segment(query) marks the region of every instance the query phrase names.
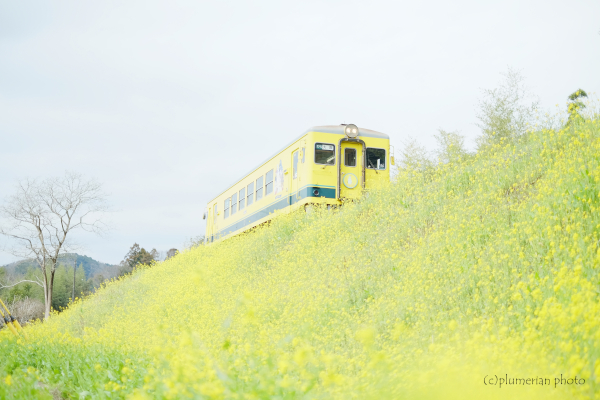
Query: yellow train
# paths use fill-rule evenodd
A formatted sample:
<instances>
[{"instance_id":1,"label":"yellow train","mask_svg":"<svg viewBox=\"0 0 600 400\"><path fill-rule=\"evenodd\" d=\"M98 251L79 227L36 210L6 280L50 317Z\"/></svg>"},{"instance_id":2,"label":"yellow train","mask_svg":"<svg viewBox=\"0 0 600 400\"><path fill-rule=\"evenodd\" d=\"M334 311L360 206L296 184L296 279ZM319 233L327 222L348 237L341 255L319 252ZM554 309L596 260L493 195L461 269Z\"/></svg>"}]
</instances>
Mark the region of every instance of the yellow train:
<instances>
[{"instance_id":1,"label":"yellow train","mask_svg":"<svg viewBox=\"0 0 600 400\"><path fill-rule=\"evenodd\" d=\"M364 191L390 179L390 166L393 162L388 135L351 124L335 126L318 126L310 129L229 187L209 202L204 217L207 221L205 238L207 242L213 242L233 236L268 221L281 212L285 213L310 204L338 205L345 199L355 199L361 196Z\"/></svg>"}]
</instances>

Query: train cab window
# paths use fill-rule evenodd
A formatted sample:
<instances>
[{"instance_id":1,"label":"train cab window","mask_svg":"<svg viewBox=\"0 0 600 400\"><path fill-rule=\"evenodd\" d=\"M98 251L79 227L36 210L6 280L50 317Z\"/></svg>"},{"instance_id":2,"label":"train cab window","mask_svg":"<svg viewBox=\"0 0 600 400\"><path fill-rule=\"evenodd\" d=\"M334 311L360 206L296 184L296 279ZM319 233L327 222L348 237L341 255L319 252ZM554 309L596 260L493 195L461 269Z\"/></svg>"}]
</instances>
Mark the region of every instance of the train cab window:
<instances>
[{"instance_id":1,"label":"train cab window","mask_svg":"<svg viewBox=\"0 0 600 400\"><path fill-rule=\"evenodd\" d=\"M293 179L296 179L298 176L298 151L297 151L293 153Z\"/></svg>"},{"instance_id":2,"label":"train cab window","mask_svg":"<svg viewBox=\"0 0 600 400\"><path fill-rule=\"evenodd\" d=\"M263 175L256 180L256 201L259 201L263 196Z\"/></svg>"},{"instance_id":3,"label":"train cab window","mask_svg":"<svg viewBox=\"0 0 600 400\"><path fill-rule=\"evenodd\" d=\"M254 182L251 182L247 187L247 206L249 206L253 203L254 193Z\"/></svg>"},{"instance_id":4,"label":"train cab window","mask_svg":"<svg viewBox=\"0 0 600 400\"><path fill-rule=\"evenodd\" d=\"M239 192L239 210L240 210L244 209L245 205L245 188L242 188Z\"/></svg>"},{"instance_id":5,"label":"train cab window","mask_svg":"<svg viewBox=\"0 0 600 400\"><path fill-rule=\"evenodd\" d=\"M355 167L356 165L356 149L352 148L345 148L344 151L344 156L345 166Z\"/></svg>"},{"instance_id":6,"label":"train cab window","mask_svg":"<svg viewBox=\"0 0 600 400\"><path fill-rule=\"evenodd\" d=\"M230 200L229 198L225 200L224 205L224 218L227 218L229 216Z\"/></svg>"},{"instance_id":7,"label":"train cab window","mask_svg":"<svg viewBox=\"0 0 600 400\"><path fill-rule=\"evenodd\" d=\"M235 214L237 210L237 193L236 193L232 195L231 202L231 215Z\"/></svg>"},{"instance_id":8,"label":"train cab window","mask_svg":"<svg viewBox=\"0 0 600 400\"><path fill-rule=\"evenodd\" d=\"M319 143L315 143L315 164L331 165L335 165L335 146L331 144Z\"/></svg>"},{"instance_id":9,"label":"train cab window","mask_svg":"<svg viewBox=\"0 0 600 400\"><path fill-rule=\"evenodd\" d=\"M266 180L265 189L265 196L269 195L273 190L273 170L270 170L270 171L266 173L266 177L265 182Z\"/></svg>"},{"instance_id":10,"label":"train cab window","mask_svg":"<svg viewBox=\"0 0 600 400\"><path fill-rule=\"evenodd\" d=\"M306 152L305 147L302 147L301 152L302 156L301 159L301 163L304 163L305 161L305 154Z\"/></svg>"},{"instance_id":11,"label":"train cab window","mask_svg":"<svg viewBox=\"0 0 600 400\"><path fill-rule=\"evenodd\" d=\"M386 168L385 164L386 160L386 149L368 148L366 150L367 168L380 170L384 170Z\"/></svg>"}]
</instances>

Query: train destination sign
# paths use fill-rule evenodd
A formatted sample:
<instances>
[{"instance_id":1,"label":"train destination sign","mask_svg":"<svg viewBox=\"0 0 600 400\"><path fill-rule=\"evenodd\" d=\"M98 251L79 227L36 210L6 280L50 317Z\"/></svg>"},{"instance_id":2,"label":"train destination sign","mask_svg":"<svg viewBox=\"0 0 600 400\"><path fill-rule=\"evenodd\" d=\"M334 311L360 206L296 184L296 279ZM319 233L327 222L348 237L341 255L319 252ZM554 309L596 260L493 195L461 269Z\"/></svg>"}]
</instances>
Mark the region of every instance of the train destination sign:
<instances>
[{"instance_id":1,"label":"train destination sign","mask_svg":"<svg viewBox=\"0 0 600 400\"><path fill-rule=\"evenodd\" d=\"M316 149L319 150L334 150L334 146L333 145L323 144L316 144Z\"/></svg>"}]
</instances>

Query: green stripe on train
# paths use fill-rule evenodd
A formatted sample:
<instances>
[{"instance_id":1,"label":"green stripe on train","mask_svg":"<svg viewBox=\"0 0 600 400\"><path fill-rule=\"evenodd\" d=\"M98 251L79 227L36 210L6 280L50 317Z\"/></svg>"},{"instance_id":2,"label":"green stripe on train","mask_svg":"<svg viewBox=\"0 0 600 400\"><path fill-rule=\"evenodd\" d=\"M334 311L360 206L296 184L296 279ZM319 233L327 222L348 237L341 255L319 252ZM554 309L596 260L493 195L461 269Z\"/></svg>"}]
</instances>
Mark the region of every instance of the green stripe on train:
<instances>
[{"instance_id":1,"label":"green stripe on train","mask_svg":"<svg viewBox=\"0 0 600 400\"><path fill-rule=\"evenodd\" d=\"M214 235L209 238L211 242L218 238L222 237L239 230L259 220L268 216L276 211L292 205L305 198L309 197L322 198L335 198L335 188L316 186L305 186L300 191L279 200L250 215L219 231Z\"/></svg>"}]
</instances>

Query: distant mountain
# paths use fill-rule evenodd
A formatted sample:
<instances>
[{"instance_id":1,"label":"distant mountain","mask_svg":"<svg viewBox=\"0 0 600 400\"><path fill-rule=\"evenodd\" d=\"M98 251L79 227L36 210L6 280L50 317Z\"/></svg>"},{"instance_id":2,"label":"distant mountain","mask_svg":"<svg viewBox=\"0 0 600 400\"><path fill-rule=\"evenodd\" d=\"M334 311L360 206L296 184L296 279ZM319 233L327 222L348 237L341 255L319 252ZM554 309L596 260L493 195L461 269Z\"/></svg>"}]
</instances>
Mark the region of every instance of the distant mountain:
<instances>
[{"instance_id":1,"label":"distant mountain","mask_svg":"<svg viewBox=\"0 0 600 400\"><path fill-rule=\"evenodd\" d=\"M87 256L74 253L69 253L59 256L58 263L63 265L72 266L75 259L77 266L82 265L85 271L86 279L88 279L97 275L102 275L104 279L108 279L118 275L119 266L103 263L93 259ZM27 260L21 260L6 265L0 268L4 268L10 275L25 275L28 270L32 268L38 268L38 263L34 260L31 259Z\"/></svg>"}]
</instances>

